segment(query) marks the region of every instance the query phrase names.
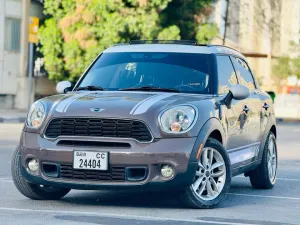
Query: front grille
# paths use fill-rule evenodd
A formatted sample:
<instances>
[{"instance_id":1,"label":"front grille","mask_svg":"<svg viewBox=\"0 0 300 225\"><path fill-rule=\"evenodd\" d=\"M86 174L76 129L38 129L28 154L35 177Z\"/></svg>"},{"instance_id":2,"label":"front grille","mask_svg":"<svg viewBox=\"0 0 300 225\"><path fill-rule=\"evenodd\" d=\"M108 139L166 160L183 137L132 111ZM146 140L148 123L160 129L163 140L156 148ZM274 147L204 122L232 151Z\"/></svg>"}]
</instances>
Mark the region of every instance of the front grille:
<instances>
[{"instance_id":1,"label":"front grille","mask_svg":"<svg viewBox=\"0 0 300 225\"><path fill-rule=\"evenodd\" d=\"M44 135L48 138L55 138L59 136L92 136L109 137L128 138L132 138L142 142L148 142L152 140L152 137L150 132L146 125L143 122L130 120L112 119L83 118L58 118L52 120L49 124Z\"/></svg>"},{"instance_id":2,"label":"front grille","mask_svg":"<svg viewBox=\"0 0 300 225\"><path fill-rule=\"evenodd\" d=\"M64 164L60 166L60 177L66 179L71 179L84 180L93 181L114 182L124 182L125 180L125 167L119 166L111 166L108 171L90 170L83 170L73 169L72 165L70 165Z\"/></svg>"}]
</instances>

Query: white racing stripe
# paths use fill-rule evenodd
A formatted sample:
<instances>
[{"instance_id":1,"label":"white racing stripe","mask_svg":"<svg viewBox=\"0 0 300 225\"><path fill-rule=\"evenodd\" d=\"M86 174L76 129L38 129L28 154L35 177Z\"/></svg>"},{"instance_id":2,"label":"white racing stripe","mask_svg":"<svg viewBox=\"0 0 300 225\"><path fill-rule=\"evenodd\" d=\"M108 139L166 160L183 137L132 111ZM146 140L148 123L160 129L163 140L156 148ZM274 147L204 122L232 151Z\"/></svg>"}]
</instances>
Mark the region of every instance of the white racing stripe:
<instances>
[{"instance_id":1,"label":"white racing stripe","mask_svg":"<svg viewBox=\"0 0 300 225\"><path fill-rule=\"evenodd\" d=\"M152 98L156 97L156 95L152 95L154 96L151 96L147 98L136 104L130 112L130 114L133 114L136 109L142 104Z\"/></svg>"},{"instance_id":2,"label":"white racing stripe","mask_svg":"<svg viewBox=\"0 0 300 225\"><path fill-rule=\"evenodd\" d=\"M139 216L140 215L117 214L109 213L102 213L86 211L72 211L54 210L50 210L30 209L14 208L0 207L0 211L17 212L40 213L59 214L88 215L95 216L110 217L122 219L128 219L143 220L162 221L187 222L191 222L196 224L199 223L213 224L228 225L260 225L256 223L255 224L251 223L244 223L226 222L212 221L210 220L192 219L179 218L177 219L165 217Z\"/></svg>"},{"instance_id":3,"label":"white racing stripe","mask_svg":"<svg viewBox=\"0 0 300 225\"><path fill-rule=\"evenodd\" d=\"M134 110L131 111L130 114L135 115L141 114L144 113L152 106L156 103L164 99L177 94L178 93L163 93L165 94L160 94L156 95L153 97L148 98L142 101L137 107L135 105Z\"/></svg>"},{"instance_id":4,"label":"white racing stripe","mask_svg":"<svg viewBox=\"0 0 300 225\"><path fill-rule=\"evenodd\" d=\"M66 99L65 99L58 103L58 104L55 109L56 111L61 113L66 112L69 106L78 99L85 96L96 92L83 92L85 93L76 94Z\"/></svg>"}]
</instances>

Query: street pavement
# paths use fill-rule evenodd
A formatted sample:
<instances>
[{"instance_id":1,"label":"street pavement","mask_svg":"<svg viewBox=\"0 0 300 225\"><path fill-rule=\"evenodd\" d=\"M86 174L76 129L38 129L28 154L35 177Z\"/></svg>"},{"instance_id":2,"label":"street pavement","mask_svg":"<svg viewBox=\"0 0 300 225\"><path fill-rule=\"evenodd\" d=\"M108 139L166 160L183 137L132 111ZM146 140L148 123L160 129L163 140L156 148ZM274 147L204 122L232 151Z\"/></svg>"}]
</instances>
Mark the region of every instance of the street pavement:
<instances>
[{"instance_id":1,"label":"street pavement","mask_svg":"<svg viewBox=\"0 0 300 225\"><path fill-rule=\"evenodd\" d=\"M300 123L280 122L278 128L279 170L276 186L271 190L256 190L252 189L248 178L241 176L233 178L230 193L224 201L216 209L200 210L182 208L176 200L176 194L165 192L123 192L101 191L72 191L60 201L35 201L27 199L17 191L12 182L10 172L10 160L14 149L17 144L23 124L12 124L0 123L0 224L15 225L36 225L40 224L47 225L54 225L58 224L71 225L83 224L88 225L94 224L103 225L188 225L194 224L199 225L267 225L300 224Z\"/></svg>"}]
</instances>

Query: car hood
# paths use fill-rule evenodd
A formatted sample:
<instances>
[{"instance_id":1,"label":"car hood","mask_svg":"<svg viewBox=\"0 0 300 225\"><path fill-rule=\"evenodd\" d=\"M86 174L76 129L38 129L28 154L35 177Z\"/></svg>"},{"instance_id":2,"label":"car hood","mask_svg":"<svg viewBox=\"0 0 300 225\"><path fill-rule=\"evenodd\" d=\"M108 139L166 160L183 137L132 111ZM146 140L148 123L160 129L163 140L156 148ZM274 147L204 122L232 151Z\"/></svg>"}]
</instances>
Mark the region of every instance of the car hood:
<instances>
[{"instance_id":1,"label":"car hood","mask_svg":"<svg viewBox=\"0 0 300 225\"><path fill-rule=\"evenodd\" d=\"M64 95L57 95L44 99L44 102L48 102L48 112L47 121L51 120L52 118L71 117L87 117L110 118L116 118L140 120L145 122L149 126L157 129L158 124L156 119L161 111L169 107L182 104L191 104L198 108L199 108L199 100L212 99L212 96L208 95L162 92L147 92L125 91L96 91L94 92L74 92Z\"/></svg>"}]
</instances>

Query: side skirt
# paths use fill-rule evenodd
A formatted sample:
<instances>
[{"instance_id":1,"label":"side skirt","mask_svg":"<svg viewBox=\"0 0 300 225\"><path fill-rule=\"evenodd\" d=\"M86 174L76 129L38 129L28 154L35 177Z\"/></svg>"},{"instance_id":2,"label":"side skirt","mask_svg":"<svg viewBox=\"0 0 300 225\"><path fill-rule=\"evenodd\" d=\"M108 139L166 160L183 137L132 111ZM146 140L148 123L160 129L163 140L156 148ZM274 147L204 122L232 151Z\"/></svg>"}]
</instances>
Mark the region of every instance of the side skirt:
<instances>
[{"instance_id":1,"label":"side skirt","mask_svg":"<svg viewBox=\"0 0 300 225\"><path fill-rule=\"evenodd\" d=\"M232 168L232 177L245 173L246 173L257 168L260 165L261 161L262 160L257 160L255 161L239 167ZM246 174L245 175L246 177Z\"/></svg>"},{"instance_id":2,"label":"side skirt","mask_svg":"<svg viewBox=\"0 0 300 225\"><path fill-rule=\"evenodd\" d=\"M231 149L227 151L229 155L231 163L232 171L232 176L235 176L249 171L254 169L258 166L259 166L261 160L258 160L260 143L258 142L252 144L233 149Z\"/></svg>"}]
</instances>

